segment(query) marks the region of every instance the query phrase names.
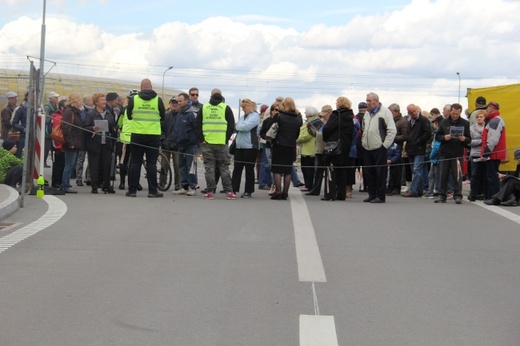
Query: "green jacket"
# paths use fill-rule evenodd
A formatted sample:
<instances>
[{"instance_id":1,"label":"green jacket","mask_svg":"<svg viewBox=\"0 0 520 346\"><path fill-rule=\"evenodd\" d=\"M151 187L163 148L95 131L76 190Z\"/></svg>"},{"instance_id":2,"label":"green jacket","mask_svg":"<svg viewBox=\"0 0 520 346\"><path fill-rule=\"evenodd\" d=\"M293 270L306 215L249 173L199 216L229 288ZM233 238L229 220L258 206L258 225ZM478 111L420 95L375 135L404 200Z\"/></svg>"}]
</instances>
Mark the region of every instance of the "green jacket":
<instances>
[{"instance_id":1,"label":"green jacket","mask_svg":"<svg viewBox=\"0 0 520 346\"><path fill-rule=\"evenodd\" d=\"M13 154L11 152L0 147L0 183L4 183L6 176L8 170L13 167L17 165L23 165L23 158L18 158Z\"/></svg>"}]
</instances>

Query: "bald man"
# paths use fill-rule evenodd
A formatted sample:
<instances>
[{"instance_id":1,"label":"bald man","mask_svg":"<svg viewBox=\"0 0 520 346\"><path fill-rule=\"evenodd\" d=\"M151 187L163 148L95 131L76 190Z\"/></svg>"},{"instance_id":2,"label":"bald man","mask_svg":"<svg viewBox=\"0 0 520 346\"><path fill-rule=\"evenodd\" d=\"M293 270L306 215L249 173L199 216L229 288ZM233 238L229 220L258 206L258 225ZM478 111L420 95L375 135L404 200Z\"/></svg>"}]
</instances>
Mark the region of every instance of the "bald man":
<instances>
[{"instance_id":1,"label":"bald man","mask_svg":"<svg viewBox=\"0 0 520 346\"><path fill-rule=\"evenodd\" d=\"M160 147L161 127L161 122L165 116L165 108L162 100L152 88L152 82L146 78L141 81L141 91L136 95L129 98L128 106L126 112L128 119L132 121L132 132L131 136L132 150L132 155L129 178L129 189L125 196L132 197L136 197L144 154L146 154L146 166L148 185L149 190L148 197L153 198L163 197L162 193L158 192L157 173L156 163Z\"/></svg>"}]
</instances>

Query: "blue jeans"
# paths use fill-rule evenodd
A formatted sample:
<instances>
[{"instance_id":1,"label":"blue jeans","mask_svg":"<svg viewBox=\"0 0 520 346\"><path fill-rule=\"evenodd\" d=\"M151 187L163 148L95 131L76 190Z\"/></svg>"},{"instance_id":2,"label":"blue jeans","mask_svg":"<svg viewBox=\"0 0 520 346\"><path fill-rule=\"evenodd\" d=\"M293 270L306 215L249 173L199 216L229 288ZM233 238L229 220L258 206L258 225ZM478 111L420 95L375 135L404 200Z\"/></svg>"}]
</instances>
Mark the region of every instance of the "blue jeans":
<instances>
[{"instance_id":1,"label":"blue jeans","mask_svg":"<svg viewBox=\"0 0 520 346\"><path fill-rule=\"evenodd\" d=\"M197 184L196 171L196 160L195 163L195 174L191 174L190 170L196 154L197 153L197 149L196 145L191 147L183 148L179 148L178 153L179 151L179 169L181 177L181 181L180 183L182 188L186 189L190 188L194 190Z\"/></svg>"},{"instance_id":2,"label":"blue jeans","mask_svg":"<svg viewBox=\"0 0 520 346\"><path fill-rule=\"evenodd\" d=\"M271 154L271 148L264 147L261 154L259 181L259 187L270 186L272 185L272 178L270 161L269 157Z\"/></svg>"},{"instance_id":3,"label":"blue jeans","mask_svg":"<svg viewBox=\"0 0 520 346\"><path fill-rule=\"evenodd\" d=\"M302 183L301 182L298 175L297 170L295 166L293 166L292 169L291 176L291 180L294 187L295 187Z\"/></svg>"},{"instance_id":4,"label":"blue jeans","mask_svg":"<svg viewBox=\"0 0 520 346\"><path fill-rule=\"evenodd\" d=\"M71 188L70 181L71 175L75 165L78 154L78 151L65 151L65 163L62 177L61 188L63 189L67 189Z\"/></svg>"},{"instance_id":5,"label":"blue jeans","mask_svg":"<svg viewBox=\"0 0 520 346\"><path fill-rule=\"evenodd\" d=\"M423 171L424 155L408 155L409 161L412 168L412 175L413 173L412 181L410 189L410 192L414 194L418 194L422 193L423 189L423 176L424 172Z\"/></svg>"}]
</instances>

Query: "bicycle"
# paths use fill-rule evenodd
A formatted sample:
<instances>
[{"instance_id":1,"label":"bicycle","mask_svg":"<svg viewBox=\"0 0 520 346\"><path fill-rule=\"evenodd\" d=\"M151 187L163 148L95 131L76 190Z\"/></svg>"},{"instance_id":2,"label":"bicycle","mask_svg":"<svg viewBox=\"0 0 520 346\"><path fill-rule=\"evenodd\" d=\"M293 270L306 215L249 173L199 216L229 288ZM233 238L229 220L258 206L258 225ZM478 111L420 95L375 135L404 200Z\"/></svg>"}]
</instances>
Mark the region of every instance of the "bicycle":
<instances>
[{"instance_id":1,"label":"bicycle","mask_svg":"<svg viewBox=\"0 0 520 346\"><path fill-rule=\"evenodd\" d=\"M173 174L168 158L160 151L159 152L156 165L157 165L157 175L158 189L161 191L167 191L171 186ZM143 166L146 172L146 160L143 160ZM146 173L145 176L146 178Z\"/></svg>"}]
</instances>

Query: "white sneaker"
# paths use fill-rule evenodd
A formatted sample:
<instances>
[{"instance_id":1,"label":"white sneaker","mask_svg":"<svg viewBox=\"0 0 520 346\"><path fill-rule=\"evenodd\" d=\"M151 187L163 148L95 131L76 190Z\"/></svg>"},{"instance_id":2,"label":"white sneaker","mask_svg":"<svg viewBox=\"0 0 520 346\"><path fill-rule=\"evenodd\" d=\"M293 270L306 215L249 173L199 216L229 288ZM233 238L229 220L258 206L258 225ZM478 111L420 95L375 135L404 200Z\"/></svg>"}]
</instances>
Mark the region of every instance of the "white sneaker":
<instances>
[{"instance_id":1,"label":"white sneaker","mask_svg":"<svg viewBox=\"0 0 520 346\"><path fill-rule=\"evenodd\" d=\"M189 189L186 194L188 196L196 196L197 194L197 193L196 189L189 188Z\"/></svg>"},{"instance_id":2,"label":"white sneaker","mask_svg":"<svg viewBox=\"0 0 520 346\"><path fill-rule=\"evenodd\" d=\"M187 195L188 193L190 191L183 188L181 188L181 189L173 191L172 190L172 194L177 195Z\"/></svg>"}]
</instances>

